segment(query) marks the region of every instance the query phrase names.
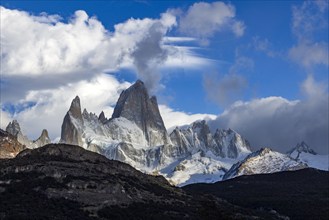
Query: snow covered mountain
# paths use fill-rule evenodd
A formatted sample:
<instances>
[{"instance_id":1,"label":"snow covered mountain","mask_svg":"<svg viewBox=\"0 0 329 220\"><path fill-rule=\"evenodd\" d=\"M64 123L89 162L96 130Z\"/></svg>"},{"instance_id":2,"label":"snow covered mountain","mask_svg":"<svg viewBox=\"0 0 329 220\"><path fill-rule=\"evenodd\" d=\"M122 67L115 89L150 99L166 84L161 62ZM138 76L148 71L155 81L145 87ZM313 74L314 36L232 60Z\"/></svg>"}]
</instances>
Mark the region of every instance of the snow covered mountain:
<instances>
[{"instance_id":1,"label":"snow covered mountain","mask_svg":"<svg viewBox=\"0 0 329 220\"><path fill-rule=\"evenodd\" d=\"M232 178L237 176L246 175L258 174L279 172L282 171L296 170L306 168L308 167L307 164L297 161L289 156L272 150L269 148L263 148L254 152L249 155L243 160L233 165L226 173L223 177L223 180Z\"/></svg>"},{"instance_id":2,"label":"snow covered mountain","mask_svg":"<svg viewBox=\"0 0 329 220\"><path fill-rule=\"evenodd\" d=\"M17 141L28 148L32 149L40 147L50 143L51 141L48 135L48 132L45 128L42 132L39 138L35 140L32 141L28 139L28 137L23 134L21 130L20 126L17 120L14 120L8 124L6 128L6 132L7 132L15 138L16 138Z\"/></svg>"},{"instance_id":3,"label":"snow covered mountain","mask_svg":"<svg viewBox=\"0 0 329 220\"><path fill-rule=\"evenodd\" d=\"M288 155L296 160L306 164L310 167L322 170L329 170L329 156L327 155L319 155L304 142L302 142L298 144L297 143L296 147L288 151Z\"/></svg>"},{"instance_id":4,"label":"snow covered mountain","mask_svg":"<svg viewBox=\"0 0 329 220\"><path fill-rule=\"evenodd\" d=\"M122 92L115 107L111 118L107 118L103 112L97 115L81 109L80 97L76 96L73 100L69 109L64 118L62 125L60 142L69 144L78 145L88 150L102 154L109 158L127 163L144 172L163 176L174 185L183 186L188 184L204 182L210 183L242 175L258 174L300 169L307 166L328 171L328 155L318 155L303 142L285 154L273 151L269 148L265 148L252 153L249 142L232 129L218 129L212 132L205 120L195 122L190 125L176 128L168 134L159 111L156 97L150 97L143 82L139 80L134 84ZM7 133L24 146L28 148L37 148L50 142L47 130L43 130L41 135L36 141L30 141L22 132L19 123L15 120L6 127ZM0 150L5 157L16 154L24 148L17 147Z\"/></svg>"},{"instance_id":5,"label":"snow covered mountain","mask_svg":"<svg viewBox=\"0 0 329 220\"><path fill-rule=\"evenodd\" d=\"M203 182L214 182L222 180L223 175L230 169L233 164L243 159L252 152L248 142L236 132L231 129L226 130L222 129L218 129L212 134L205 120L192 123L188 128L175 128L170 137L177 151L182 154L187 156L182 160L167 167L159 172L163 175L172 183L179 186L183 186L189 184Z\"/></svg>"},{"instance_id":6,"label":"snow covered mountain","mask_svg":"<svg viewBox=\"0 0 329 220\"><path fill-rule=\"evenodd\" d=\"M107 119L102 111L99 116L89 112L85 109L81 112L81 107L80 100L78 96L72 101L70 108L64 118L62 126L61 139L61 143L75 144L92 151L100 153L111 159L117 160L128 163L138 169L148 173L157 173L162 174L171 181L176 184L182 184L196 181L199 182L211 182L219 180L224 173L233 164L250 153L251 153L249 143L233 130L216 130L213 134L210 130L206 122L202 121L195 122L185 129L181 128L176 128L169 136L159 111L157 101L155 97L150 97L143 82L139 80L129 88L122 92L120 96L111 118ZM183 166L190 170L188 175L180 170ZM194 164L190 167L186 164ZM217 176L211 178L208 176Z\"/></svg>"}]
</instances>

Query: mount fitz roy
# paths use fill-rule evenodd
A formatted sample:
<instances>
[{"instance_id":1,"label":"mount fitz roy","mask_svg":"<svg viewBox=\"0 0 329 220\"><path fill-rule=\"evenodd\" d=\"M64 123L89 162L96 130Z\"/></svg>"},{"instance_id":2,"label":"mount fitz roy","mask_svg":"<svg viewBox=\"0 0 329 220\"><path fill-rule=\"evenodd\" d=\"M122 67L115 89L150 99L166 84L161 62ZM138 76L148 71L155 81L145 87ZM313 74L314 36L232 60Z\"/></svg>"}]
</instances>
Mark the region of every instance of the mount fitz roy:
<instances>
[{"instance_id":1,"label":"mount fitz roy","mask_svg":"<svg viewBox=\"0 0 329 220\"><path fill-rule=\"evenodd\" d=\"M182 128L176 127L172 132L168 134L158 108L157 100L155 96L150 97L143 82L139 80L134 84L122 92L115 107L111 119L106 118L103 111L99 116L86 110L81 111L80 97L76 96L73 100L69 110L63 120L60 143L79 145L84 148L104 155L108 158L125 162L142 171L147 173L160 174L167 178L171 183L180 186L197 182L213 182L221 180L226 173L231 169L233 164L241 163L251 152L250 143L232 129L217 129L213 134L205 121L196 121L189 126ZM268 169L254 173L265 172L269 173L286 170L293 170L308 167L305 163L284 155L286 162L290 166L276 166L272 169L270 165ZM231 175L228 177L235 177L239 173L230 171ZM252 174L251 171L245 174Z\"/></svg>"},{"instance_id":2,"label":"mount fitz roy","mask_svg":"<svg viewBox=\"0 0 329 220\"><path fill-rule=\"evenodd\" d=\"M102 111L99 116L89 112L85 109L81 112L81 107L80 100L78 96L72 101L70 108L64 118L62 126L61 138L60 142L70 144L78 145L88 150L94 151L104 155L110 159L118 160L129 164L138 169L148 173L158 173L163 175L174 184L188 183L192 181L207 181L203 179L208 177L211 182L219 180L230 167L234 163L251 153L249 143L233 130L218 130L212 135L206 122L202 121L194 122L191 126L186 129L177 128L169 135L163 121L158 108L157 100L155 96L150 97L143 82L138 80L135 84L122 92L115 107L111 118L107 119ZM209 175L200 179L194 180L186 173L195 174L199 172ZM197 170L193 167L187 167L186 162L193 160L193 164L198 166ZM184 177L176 177L177 173L181 173L184 169ZM209 160L204 161L205 157Z\"/></svg>"},{"instance_id":3,"label":"mount fitz roy","mask_svg":"<svg viewBox=\"0 0 329 220\"><path fill-rule=\"evenodd\" d=\"M112 116L108 119L102 111L98 116L85 110L81 110L80 98L76 96L73 100L69 109L64 118L61 129L61 136L60 143L77 145L89 150L103 155L110 159L116 160L130 164L135 168L149 174L163 175L168 181L175 185L180 186L194 183L205 182L209 183L227 179L242 175L258 174L301 169L311 167L323 170L328 170L328 155L318 155L306 144L302 142L285 154L265 148L252 152L249 142L232 129L218 129L212 132L205 120L195 122L188 126L176 127L169 135L162 119L155 96L150 97L143 82L139 80L137 82L122 92L114 109ZM37 140L31 141L22 133L20 126L16 120L8 124L5 132L1 130L0 143L0 158L11 158L26 148L32 149L40 147L50 143L47 130L43 130L41 135Z\"/></svg>"}]
</instances>

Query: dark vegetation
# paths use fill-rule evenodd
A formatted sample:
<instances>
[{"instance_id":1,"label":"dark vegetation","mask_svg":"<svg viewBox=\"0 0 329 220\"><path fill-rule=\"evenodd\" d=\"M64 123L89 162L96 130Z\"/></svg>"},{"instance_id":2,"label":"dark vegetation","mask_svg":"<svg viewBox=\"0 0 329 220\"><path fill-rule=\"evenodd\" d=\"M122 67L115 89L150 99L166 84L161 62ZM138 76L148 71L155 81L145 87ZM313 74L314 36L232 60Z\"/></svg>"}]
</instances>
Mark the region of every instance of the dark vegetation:
<instances>
[{"instance_id":1,"label":"dark vegetation","mask_svg":"<svg viewBox=\"0 0 329 220\"><path fill-rule=\"evenodd\" d=\"M147 175L140 172L128 165L117 161L108 160L104 156L88 151L76 146L60 144L52 144L33 150L24 150L15 159L0 160L0 219L77 219L81 220L88 219L256 219L279 219L279 215L268 212L239 207L217 197L199 195L194 193L190 194L181 189L169 185L163 177Z\"/></svg>"},{"instance_id":2,"label":"dark vegetation","mask_svg":"<svg viewBox=\"0 0 329 220\"><path fill-rule=\"evenodd\" d=\"M234 204L247 208L262 210L274 210L283 215L288 216L292 219L329 219L329 172L308 168L302 170L281 172L279 173L244 176L213 184L195 184L184 187L185 190L191 193L206 194L210 194L219 198L222 198Z\"/></svg>"}]
</instances>

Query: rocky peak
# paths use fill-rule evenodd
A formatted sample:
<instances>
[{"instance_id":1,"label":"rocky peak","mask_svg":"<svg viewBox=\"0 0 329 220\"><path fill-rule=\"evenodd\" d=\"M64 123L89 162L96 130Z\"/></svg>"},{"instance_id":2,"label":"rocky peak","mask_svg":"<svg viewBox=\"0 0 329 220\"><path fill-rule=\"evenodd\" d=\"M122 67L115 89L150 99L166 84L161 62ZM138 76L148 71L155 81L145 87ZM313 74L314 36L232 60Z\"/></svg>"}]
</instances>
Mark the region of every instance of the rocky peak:
<instances>
[{"instance_id":1,"label":"rocky peak","mask_svg":"<svg viewBox=\"0 0 329 220\"><path fill-rule=\"evenodd\" d=\"M32 141L29 140L27 136L23 135L22 131L21 130L20 126L17 120L12 120L14 121L10 122L6 128L6 131L10 134L15 138L16 138L18 142L27 147L33 147L32 145Z\"/></svg>"},{"instance_id":2,"label":"rocky peak","mask_svg":"<svg viewBox=\"0 0 329 220\"><path fill-rule=\"evenodd\" d=\"M149 142L150 146L162 145L168 143L169 140L165 126L159 111L156 97L154 96L150 98L146 88L143 82L138 80L134 84L127 89L122 92L115 107L114 111L112 115L112 119L116 118L123 117L136 124L143 132L147 141Z\"/></svg>"},{"instance_id":3,"label":"rocky peak","mask_svg":"<svg viewBox=\"0 0 329 220\"><path fill-rule=\"evenodd\" d=\"M69 110L65 116L62 124L61 133L61 138L60 142L62 143L66 143L71 144L82 146L83 142L81 136L81 129L83 128L84 122L83 124L83 119L81 111L80 98L77 96L72 100L71 105ZM88 112L84 111L84 114Z\"/></svg>"},{"instance_id":4,"label":"rocky peak","mask_svg":"<svg viewBox=\"0 0 329 220\"><path fill-rule=\"evenodd\" d=\"M101 123L105 124L108 120L105 116L104 112L102 111L99 116L98 119Z\"/></svg>"},{"instance_id":5,"label":"rocky peak","mask_svg":"<svg viewBox=\"0 0 329 220\"><path fill-rule=\"evenodd\" d=\"M215 141L220 147L222 151L222 155L226 156L230 158L236 158L242 153L246 153L251 152L251 148L249 142L245 139L238 133L230 128L228 129L217 129L215 132L214 137Z\"/></svg>"},{"instance_id":6,"label":"rocky peak","mask_svg":"<svg viewBox=\"0 0 329 220\"><path fill-rule=\"evenodd\" d=\"M202 121L197 121L192 124L192 129L195 131L204 131L208 133L210 133L210 130L208 125L205 120L200 120Z\"/></svg>"},{"instance_id":7,"label":"rocky peak","mask_svg":"<svg viewBox=\"0 0 329 220\"><path fill-rule=\"evenodd\" d=\"M18 135L21 131L21 130L20 126L17 120L13 120L11 123L10 121L6 128L6 131L10 134L16 137L18 136Z\"/></svg>"},{"instance_id":8,"label":"rocky peak","mask_svg":"<svg viewBox=\"0 0 329 220\"><path fill-rule=\"evenodd\" d=\"M303 140L302 142L297 144L295 148L294 148L288 153L292 153L293 151L297 151L299 153L303 153L301 152L308 153L315 155L317 154L314 150L309 147Z\"/></svg>"},{"instance_id":9,"label":"rocky peak","mask_svg":"<svg viewBox=\"0 0 329 220\"><path fill-rule=\"evenodd\" d=\"M198 139L204 143L206 148L210 147L212 144L213 140L211 132L207 123L205 120L201 120L203 121L197 121L192 124L192 129L197 135Z\"/></svg>"},{"instance_id":10,"label":"rocky peak","mask_svg":"<svg viewBox=\"0 0 329 220\"><path fill-rule=\"evenodd\" d=\"M82 116L81 109L80 100L79 96L77 96L72 100L70 108L68 112L72 117L78 119L82 120Z\"/></svg>"},{"instance_id":11,"label":"rocky peak","mask_svg":"<svg viewBox=\"0 0 329 220\"><path fill-rule=\"evenodd\" d=\"M146 113L145 111L148 106L147 105L149 101L149 95L145 86L143 82L137 79L136 83L131 86L127 89L123 91L122 91L115 107L114 111L112 115L112 118L116 118L123 117L127 118L128 120L132 119L136 124L142 128L142 124L141 126L142 121L140 119L141 114Z\"/></svg>"},{"instance_id":12,"label":"rocky peak","mask_svg":"<svg viewBox=\"0 0 329 220\"><path fill-rule=\"evenodd\" d=\"M43 129L40 137L35 141L34 140L34 144L35 144L39 147L43 146L47 144L51 143L51 141L49 137L48 132L46 129Z\"/></svg>"}]
</instances>

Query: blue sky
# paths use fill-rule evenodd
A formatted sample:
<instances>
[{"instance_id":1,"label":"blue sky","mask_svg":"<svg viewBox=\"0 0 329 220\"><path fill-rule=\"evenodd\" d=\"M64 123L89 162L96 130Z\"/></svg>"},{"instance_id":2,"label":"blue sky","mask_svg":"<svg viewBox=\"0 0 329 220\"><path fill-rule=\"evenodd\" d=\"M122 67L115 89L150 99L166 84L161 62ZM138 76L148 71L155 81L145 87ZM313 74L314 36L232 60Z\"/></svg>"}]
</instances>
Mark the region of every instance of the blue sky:
<instances>
[{"instance_id":1,"label":"blue sky","mask_svg":"<svg viewBox=\"0 0 329 220\"><path fill-rule=\"evenodd\" d=\"M254 134L268 124L261 124L252 131L247 130L249 121L242 126L229 117L242 106L247 106L245 111L252 109L265 99L270 103L269 97L276 97L275 109L266 111L274 113L262 118L256 113L251 118L271 121L274 114L295 105L296 101L308 106L309 101L328 96L328 1L226 1L222 2L210 1L147 1L2 1L1 15L2 27L2 56L1 85L2 127L12 118L18 118L27 129L32 123L30 117L37 118L34 114L49 115L44 119L54 118L52 113L47 113L46 106L55 107L59 91L70 89L67 104L75 93L91 88L93 96L86 93L85 98L93 98L104 93L95 91L94 83L98 80L109 81L115 84L112 89L121 90L139 78L146 80L152 94L157 95L159 103L163 105L163 116L167 125L190 123L192 119L200 119L208 116L214 119L214 126L227 126L237 130L251 139L258 145L267 144L266 140L258 142ZM328 140L323 134L320 138L315 134L328 132L328 122L320 126L314 126L315 121L321 120L310 116L310 120L301 125L313 127L308 132L299 134L289 141L269 141L269 145L288 147L302 140L303 136L318 148L328 147ZM112 97L92 104L87 102L86 107L98 114L102 108L106 108L110 114L118 94L114 92ZM320 113L316 103L311 103L312 108L301 110L301 118ZM64 65L59 56L57 61L50 58L56 47L64 48L61 52L66 59ZM57 136L59 130L57 121L50 129ZM68 58L74 53L82 57L78 62ZM78 21L82 19L83 31L79 32ZM35 138L39 125L36 130L28 133ZM56 110L60 116L67 107ZM301 120L297 118L289 124L298 124ZM15 19L17 24L10 26L11 19ZM278 125L268 129L268 133L276 129ZM329 119L326 112L322 119ZM84 12L75 14L79 9Z\"/></svg>"}]
</instances>

